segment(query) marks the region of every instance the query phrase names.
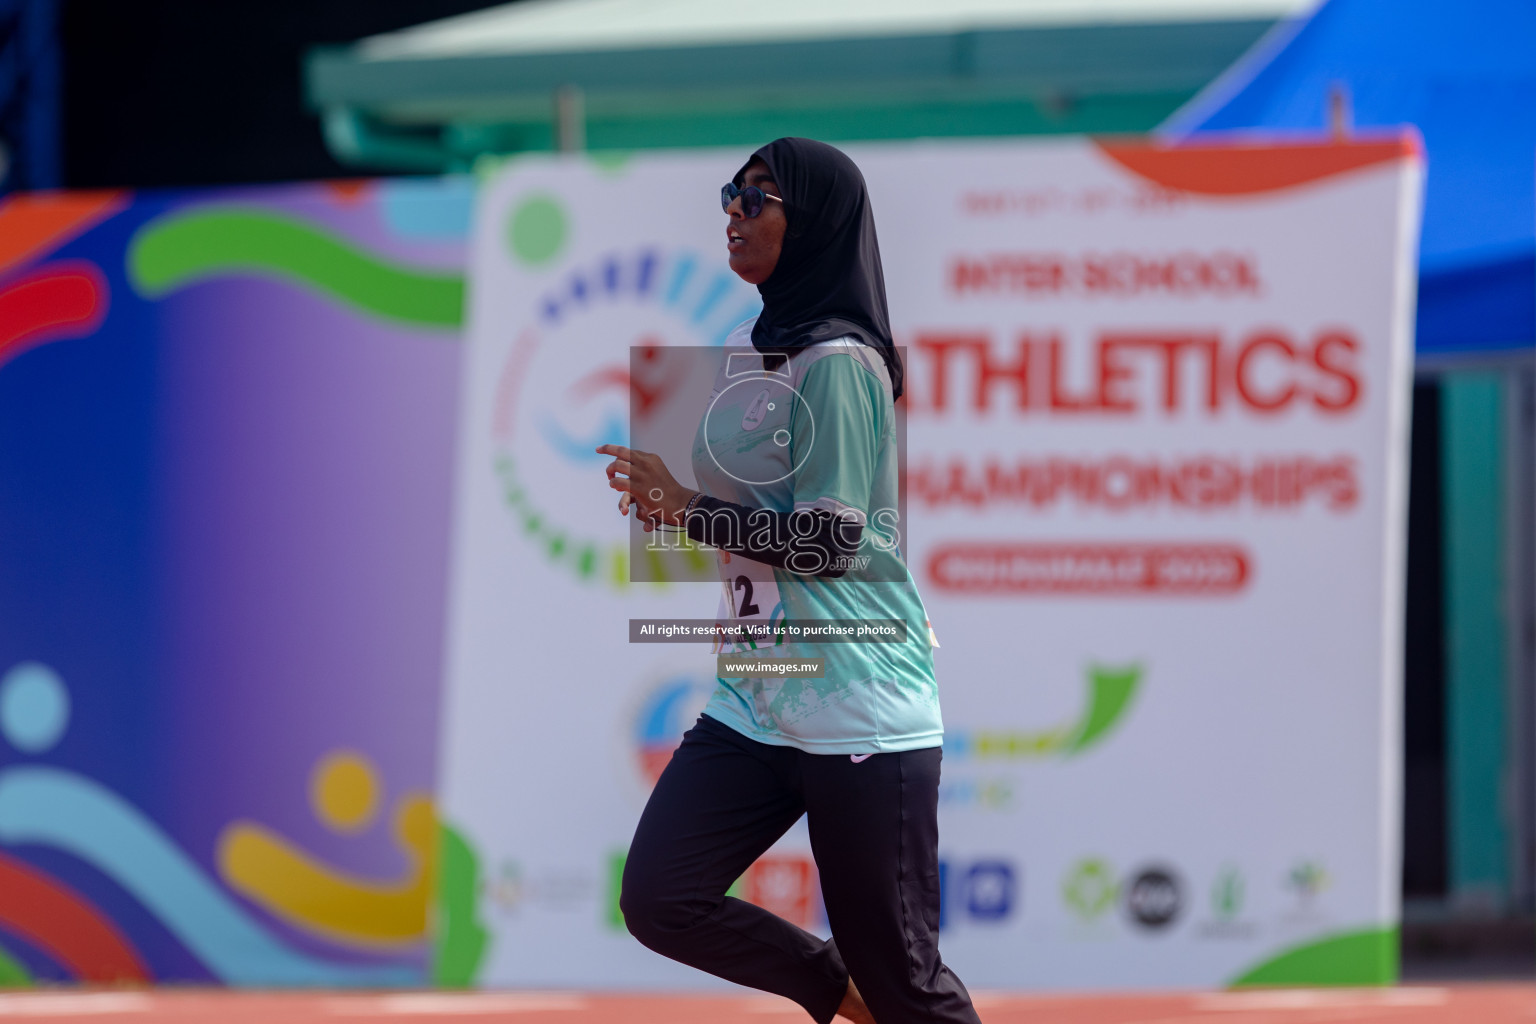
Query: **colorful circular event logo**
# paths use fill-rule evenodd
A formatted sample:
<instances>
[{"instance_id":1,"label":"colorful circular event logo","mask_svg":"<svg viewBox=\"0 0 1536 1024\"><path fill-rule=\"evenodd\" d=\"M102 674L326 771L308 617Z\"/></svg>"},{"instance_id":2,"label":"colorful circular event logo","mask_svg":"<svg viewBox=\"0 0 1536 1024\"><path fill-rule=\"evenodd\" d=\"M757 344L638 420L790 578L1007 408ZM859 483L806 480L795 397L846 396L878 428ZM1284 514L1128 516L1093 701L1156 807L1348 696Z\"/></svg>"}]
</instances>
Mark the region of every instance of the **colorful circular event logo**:
<instances>
[{"instance_id":1,"label":"colorful circular event logo","mask_svg":"<svg viewBox=\"0 0 1536 1024\"><path fill-rule=\"evenodd\" d=\"M497 377L492 425L495 468L504 505L523 534L555 564L582 582L606 581L622 588L628 581L628 546L615 529L616 502L588 500L609 458L593 450L604 443L629 444L630 415L643 415L667 400L678 382L655 361L658 372L647 374L645 353L667 346L720 345L733 327L759 312L761 299L718 260L644 246L628 252L570 256L569 269L557 272L537 301L533 318L517 332ZM543 273L567 248L563 215L549 196L534 196L515 206L509 220L506 242L517 264Z\"/></svg>"},{"instance_id":2,"label":"colorful circular event logo","mask_svg":"<svg viewBox=\"0 0 1536 1024\"><path fill-rule=\"evenodd\" d=\"M634 720L633 739L636 769L648 789L656 783L687 730L693 725L715 687L715 680L680 674L665 679L645 692Z\"/></svg>"}]
</instances>

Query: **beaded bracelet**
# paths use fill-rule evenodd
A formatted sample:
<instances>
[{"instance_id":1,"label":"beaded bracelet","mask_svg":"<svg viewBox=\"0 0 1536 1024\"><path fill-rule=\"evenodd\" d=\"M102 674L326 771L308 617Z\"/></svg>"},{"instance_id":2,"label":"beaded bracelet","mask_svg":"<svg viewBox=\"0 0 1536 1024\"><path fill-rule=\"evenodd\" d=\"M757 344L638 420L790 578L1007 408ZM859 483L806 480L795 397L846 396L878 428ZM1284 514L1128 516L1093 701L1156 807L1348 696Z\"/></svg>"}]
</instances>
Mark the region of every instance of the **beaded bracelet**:
<instances>
[{"instance_id":1,"label":"beaded bracelet","mask_svg":"<svg viewBox=\"0 0 1536 1024\"><path fill-rule=\"evenodd\" d=\"M665 523L658 520L655 524L654 528L663 532L675 533L686 532L686 523L687 517L702 494L702 492L695 492L679 515L680 523L676 524Z\"/></svg>"},{"instance_id":2,"label":"beaded bracelet","mask_svg":"<svg viewBox=\"0 0 1536 1024\"><path fill-rule=\"evenodd\" d=\"M686 533L687 527L687 518L702 495L702 492L696 491L690 498L679 516L679 531Z\"/></svg>"}]
</instances>

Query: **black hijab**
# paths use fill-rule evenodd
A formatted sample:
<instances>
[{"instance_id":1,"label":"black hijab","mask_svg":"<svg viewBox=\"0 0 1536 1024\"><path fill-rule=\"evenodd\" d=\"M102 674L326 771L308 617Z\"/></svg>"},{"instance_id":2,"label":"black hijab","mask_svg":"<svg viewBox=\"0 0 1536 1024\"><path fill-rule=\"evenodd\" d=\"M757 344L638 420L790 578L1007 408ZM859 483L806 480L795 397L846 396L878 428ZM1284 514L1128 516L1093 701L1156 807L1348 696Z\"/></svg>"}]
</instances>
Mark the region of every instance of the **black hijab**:
<instances>
[{"instance_id":1,"label":"black hijab","mask_svg":"<svg viewBox=\"0 0 1536 1024\"><path fill-rule=\"evenodd\" d=\"M765 162L784 202L788 224L779 261L769 279L758 286L765 306L751 333L754 347L761 352L792 352L819 342L852 335L880 352L888 369L895 399L903 395L903 369L892 341L882 267L871 206L862 174L848 156L830 145L805 138L781 138L760 148L752 156ZM734 177L741 186L749 160Z\"/></svg>"}]
</instances>

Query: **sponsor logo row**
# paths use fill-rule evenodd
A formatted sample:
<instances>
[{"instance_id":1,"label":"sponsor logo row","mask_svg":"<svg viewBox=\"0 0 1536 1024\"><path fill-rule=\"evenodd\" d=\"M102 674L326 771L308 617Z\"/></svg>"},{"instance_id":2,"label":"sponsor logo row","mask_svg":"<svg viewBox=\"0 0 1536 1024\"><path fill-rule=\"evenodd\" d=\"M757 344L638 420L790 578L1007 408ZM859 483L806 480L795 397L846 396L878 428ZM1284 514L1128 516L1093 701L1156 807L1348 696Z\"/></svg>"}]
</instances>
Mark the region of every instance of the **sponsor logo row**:
<instances>
[{"instance_id":1,"label":"sponsor logo row","mask_svg":"<svg viewBox=\"0 0 1536 1024\"><path fill-rule=\"evenodd\" d=\"M1057 898L1076 928L1091 931L1124 927L1146 936L1167 933L1188 924L1201 939L1251 939L1258 931L1258 921L1249 911L1250 881L1240 868L1225 865L1199 889L1192 888L1184 872L1165 862L1146 862L1122 873L1101 857L1085 857L1073 863L1061 877ZM515 861L505 862L487 885L488 903L501 915L513 915L528 907L579 912L598 903L606 923L616 931L625 928L618 902L625 855L615 850L602 872L563 871L530 878ZM1024 914L1025 876L1022 866L1006 856L981 856L969 859L945 857L940 861L940 930L1004 924L1018 919ZM730 889L729 895L754 903L806 929L827 931L827 921L817 869L810 853L773 851L757 860ZM1278 881L1288 900L1275 924L1317 922L1321 916L1320 899L1331 883L1326 869L1314 860L1299 860Z\"/></svg>"},{"instance_id":2,"label":"sponsor logo row","mask_svg":"<svg viewBox=\"0 0 1536 1024\"><path fill-rule=\"evenodd\" d=\"M941 859L939 866L940 892L939 925L941 930L968 922L997 923L1013 918L1020 904L1022 875L1013 862L1002 858L984 858L968 861ZM759 858L726 893L762 907L805 929L826 932L828 925L817 868L810 853L772 852ZM618 900L625 857L624 853L615 853L609 858L605 918L608 925L618 930L625 927Z\"/></svg>"},{"instance_id":3,"label":"sponsor logo row","mask_svg":"<svg viewBox=\"0 0 1536 1024\"><path fill-rule=\"evenodd\" d=\"M1067 872L1061 884L1061 901L1081 926L1104 926L1117 914L1127 925L1142 931L1155 933L1173 928L1191 916L1195 908L1190 888L1182 872L1167 863L1146 863L1126 873L1117 872L1105 859L1091 857L1078 860ZM1205 916L1194 925L1201 937L1242 939L1252 937L1258 925L1247 913L1249 882L1241 869L1231 865L1221 868L1209 883ZM1328 872L1316 861L1304 860L1296 862L1279 881L1291 901L1282 916L1288 923L1317 918L1319 897L1329 886Z\"/></svg>"}]
</instances>

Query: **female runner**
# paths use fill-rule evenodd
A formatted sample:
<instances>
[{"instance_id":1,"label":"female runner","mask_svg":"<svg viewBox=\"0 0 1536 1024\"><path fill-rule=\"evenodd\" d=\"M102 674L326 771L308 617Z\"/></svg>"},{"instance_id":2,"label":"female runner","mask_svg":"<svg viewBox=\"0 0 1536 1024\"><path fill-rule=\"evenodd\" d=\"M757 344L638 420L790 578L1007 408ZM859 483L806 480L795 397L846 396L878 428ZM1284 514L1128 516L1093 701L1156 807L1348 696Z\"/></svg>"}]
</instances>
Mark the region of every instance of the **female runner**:
<instances>
[{"instance_id":1,"label":"female runner","mask_svg":"<svg viewBox=\"0 0 1536 1024\"><path fill-rule=\"evenodd\" d=\"M735 329L692 454L701 493L682 487L656 455L616 445L600 446L623 515L636 507L648 530L666 523L719 550L728 623L899 620L907 625L901 643L781 644L788 658L824 658L822 678L724 678L660 777L638 824L623 874L620 905L631 933L652 950L731 981L789 997L821 1024L840 1014L858 1023L979 1022L966 989L939 957L937 807L942 731L926 613L900 554L893 402L902 394L903 370L890 336L885 289L872 212L863 176L847 155L821 142L785 137L759 149L724 190L730 268L762 293L763 313ZM833 939L825 942L763 909L726 895L727 889L804 814Z\"/></svg>"}]
</instances>

